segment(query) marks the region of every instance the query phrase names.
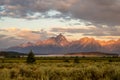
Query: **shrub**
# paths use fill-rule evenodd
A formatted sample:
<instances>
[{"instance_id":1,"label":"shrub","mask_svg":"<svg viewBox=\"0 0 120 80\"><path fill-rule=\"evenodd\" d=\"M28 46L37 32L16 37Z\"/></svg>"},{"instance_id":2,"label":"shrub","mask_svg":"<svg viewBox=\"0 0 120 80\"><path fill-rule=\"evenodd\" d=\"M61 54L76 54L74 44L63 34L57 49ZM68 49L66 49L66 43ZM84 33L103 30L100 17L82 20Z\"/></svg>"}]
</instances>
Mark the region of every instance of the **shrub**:
<instances>
[{"instance_id":1,"label":"shrub","mask_svg":"<svg viewBox=\"0 0 120 80\"><path fill-rule=\"evenodd\" d=\"M79 59L80 58L76 57L75 56L74 63L79 63Z\"/></svg>"},{"instance_id":2,"label":"shrub","mask_svg":"<svg viewBox=\"0 0 120 80\"><path fill-rule=\"evenodd\" d=\"M35 62L36 61L34 55L35 54L31 51L33 50L31 50L28 55L27 60L26 62L30 64Z\"/></svg>"},{"instance_id":3,"label":"shrub","mask_svg":"<svg viewBox=\"0 0 120 80\"><path fill-rule=\"evenodd\" d=\"M71 62L67 59L65 59L64 62L69 62L67 63Z\"/></svg>"}]
</instances>

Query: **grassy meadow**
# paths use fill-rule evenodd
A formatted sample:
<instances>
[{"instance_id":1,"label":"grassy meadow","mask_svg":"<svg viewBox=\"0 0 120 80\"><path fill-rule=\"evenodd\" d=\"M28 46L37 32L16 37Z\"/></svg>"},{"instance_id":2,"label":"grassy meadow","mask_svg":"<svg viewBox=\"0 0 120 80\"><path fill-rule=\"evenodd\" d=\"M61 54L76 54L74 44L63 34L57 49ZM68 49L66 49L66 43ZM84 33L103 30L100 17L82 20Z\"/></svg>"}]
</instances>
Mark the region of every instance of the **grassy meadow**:
<instances>
[{"instance_id":1,"label":"grassy meadow","mask_svg":"<svg viewBox=\"0 0 120 80\"><path fill-rule=\"evenodd\" d=\"M26 58L1 58L0 61L0 80L120 80L120 58L118 57L83 57L36 57L36 62L33 64L27 64L26 62Z\"/></svg>"}]
</instances>

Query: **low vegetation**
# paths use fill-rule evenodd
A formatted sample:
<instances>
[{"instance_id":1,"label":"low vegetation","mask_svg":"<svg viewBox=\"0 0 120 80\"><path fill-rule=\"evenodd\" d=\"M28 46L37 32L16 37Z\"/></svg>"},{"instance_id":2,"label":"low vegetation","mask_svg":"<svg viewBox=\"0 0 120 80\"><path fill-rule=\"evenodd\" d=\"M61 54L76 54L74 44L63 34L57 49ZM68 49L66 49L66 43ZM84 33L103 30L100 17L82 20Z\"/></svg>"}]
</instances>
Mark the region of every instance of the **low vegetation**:
<instances>
[{"instance_id":1,"label":"low vegetation","mask_svg":"<svg viewBox=\"0 0 120 80\"><path fill-rule=\"evenodd\" d=\"M96 57L61 57L36 57L36 62L33 63L35 64L27 64L26 62L27 58L1 58L0 61L0 80L120 80L120 58L118 57L100 57L102 58Z\"/></svg>"},{"instance_id":2,"label":"low vegetation","mask_svg":"<svg viewBox=\"0 0 120 80\"><path fill-rule=\"evenodd\" d=\"M41 63L31 64L29 65L25 63L1 63L0 66L0 80L120 80L120 63L118 62L86 62L88 63L82 62L77 64L73 63L66 63L62 62L64 63Z\"/></svg>"}]
</instances>

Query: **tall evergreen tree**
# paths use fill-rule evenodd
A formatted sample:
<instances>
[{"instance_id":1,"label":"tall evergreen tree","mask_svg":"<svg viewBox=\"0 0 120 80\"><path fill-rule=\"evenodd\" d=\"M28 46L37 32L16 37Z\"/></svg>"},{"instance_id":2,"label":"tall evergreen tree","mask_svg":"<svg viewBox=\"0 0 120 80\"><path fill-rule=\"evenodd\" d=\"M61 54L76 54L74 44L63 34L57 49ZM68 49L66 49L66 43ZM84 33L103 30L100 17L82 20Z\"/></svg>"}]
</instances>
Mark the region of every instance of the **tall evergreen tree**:
<instances>
[{"instance_id":1,"label":"tall evergreen tree","mask_svg":"<svg viewBox=\"0 0 120 80\"><path fill-rule=\"evenodd\" d=\"M27 60L26 62L30 64L35 62L36 61L34 55L33 51L31 50L28 55Z\"/></svg>"}]
</instances>

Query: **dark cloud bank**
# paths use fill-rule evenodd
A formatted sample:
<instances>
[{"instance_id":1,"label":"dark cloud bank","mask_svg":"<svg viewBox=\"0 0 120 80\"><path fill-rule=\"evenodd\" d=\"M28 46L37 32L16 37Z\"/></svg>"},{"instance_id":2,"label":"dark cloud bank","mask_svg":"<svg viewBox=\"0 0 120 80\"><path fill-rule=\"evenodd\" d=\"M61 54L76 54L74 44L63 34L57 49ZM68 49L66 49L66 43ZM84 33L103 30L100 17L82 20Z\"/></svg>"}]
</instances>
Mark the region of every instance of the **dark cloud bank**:
<instances>
[{"instance_id":1,"label":"dark cloud bank","mask_svg":"<svg viewBox=\"0 0 120 80\"><path fill-rule=\"evenodd\" d=\"M54 32L58 32L62 33L65 32L73 34L78 33L80 33L84 36L120 36L120 28L116 27L110 27L112 28L106 27L91 27L86 29L84 28L75 28L77 29L73 28L52 28L51 31Z\"/></svg>"},{"instance_id":2,"label":"dark cloud bank","mask_svg":"<svg viewBox=\"0 0 120 80\"><path fill-rule=\"evenodd\" d=\"M0 6L1 4L0 13L1 16L5 16L21 18L26 18L26 16L34 15L35 12L38 12L43 13L50 10L55 10L60 12L64 15L65 14L71 14L72 19L73 18L82 19L93 23L94 24L102 24L111 26L115 26L120 25L120 0L0 0ZM63 17L62 14L61 17Z\"/></svg>"}]
</instances>

